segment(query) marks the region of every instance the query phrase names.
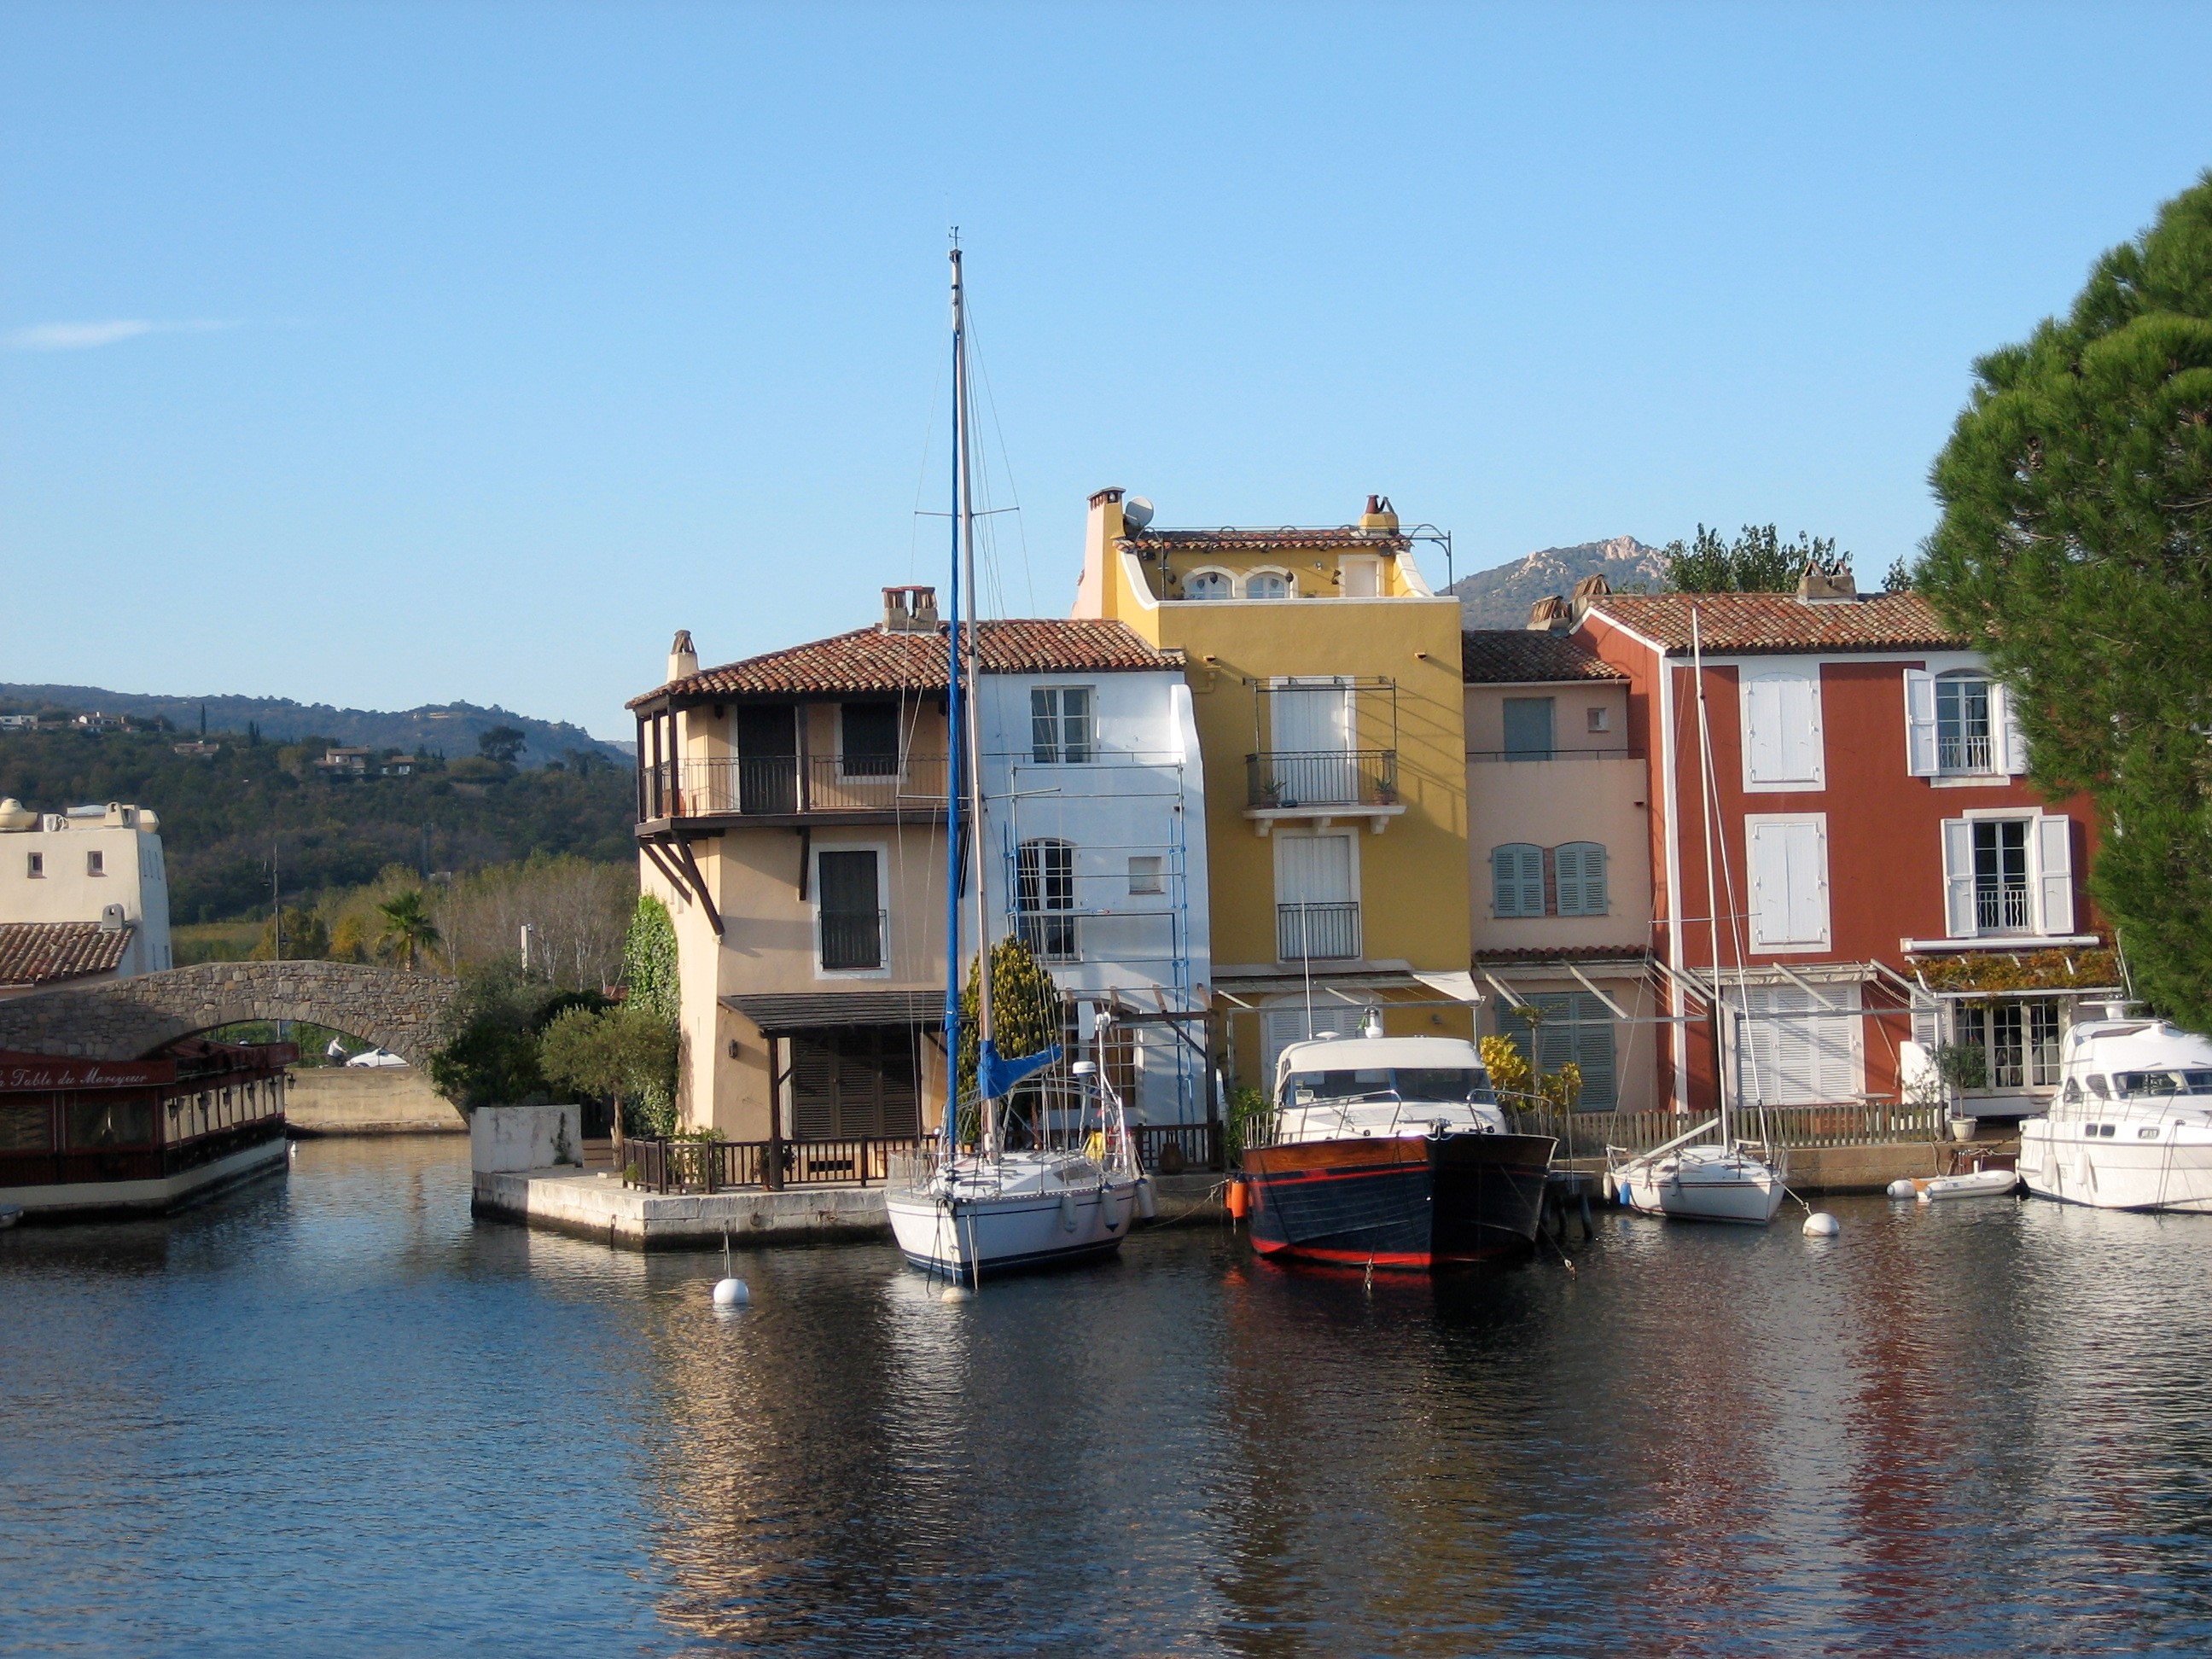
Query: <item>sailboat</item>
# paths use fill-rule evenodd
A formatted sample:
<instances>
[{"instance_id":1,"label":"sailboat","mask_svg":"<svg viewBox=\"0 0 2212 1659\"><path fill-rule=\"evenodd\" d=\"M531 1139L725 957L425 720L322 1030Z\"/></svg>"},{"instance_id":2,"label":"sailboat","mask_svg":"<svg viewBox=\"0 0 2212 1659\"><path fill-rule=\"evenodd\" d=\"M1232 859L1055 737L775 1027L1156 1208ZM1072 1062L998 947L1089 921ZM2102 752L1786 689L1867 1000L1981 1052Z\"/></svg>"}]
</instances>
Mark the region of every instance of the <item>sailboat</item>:
<instances>
[{"instance_id":1,"label":"sailboat","mask_svg":"<svg viewBox=\"0 0 2212 1659\"><path fill-rule=\"evenodd\" d=\"M1640 1155L1612 1162L1614 1149L1608 1149L1608 1182L1622 1203L1643 1213L1692 1219L1768 1224L1787 1195L1781 1172L1765 1151L1736 1139L1728 1049L1721 1039L1720 915L1715 875L1714 818L1717 811L1698 620L1693 606L1691 617L1702 775L1703 822L1711 961L1711 994L1716 1000L1716 1070L1720 1104L1717 1115ZM1735 1047L1739 1065L1742 1036L1739 1022ZM1736 951L1740 981L1743 953L1739 938ZM1717 1129L1717 1140L1705 1139Z\"/></svg>"},{"instance_id":2,"label":"sailboat","mask_svg":"<svg viewBox=\"0 0 2212 1659\"><path fill-rule=\"evenodd\" d=\"M1121 1098L1094 1058L1075 1060L1062 1076L1059 1044L1025 1056L1003 1056L995 1043L978 688L975 520L967 325L961 249L951 252L954 404L953 540L947 666L948 749L954 776L947 794L946 962L945 1036L948 1097L937 1146L885 1198L895 1237L907 1260L925 1270L976 1284L986 1274L1074 1262L1117 1251L1133 1218L1151 1207L1151 1188L1139 1167ZM961 1109L955 1059L961 1052L961 900L963 884L973 895L977 970L977 1065L973 1104L977 1138L969 1148L958 1144ZM1034 1107L1024 1147L1010 1147L1008 1098L1015 1087L1033 1078ZM963 625L963 594L970 615Z\"/></svg>"}]
</instances>

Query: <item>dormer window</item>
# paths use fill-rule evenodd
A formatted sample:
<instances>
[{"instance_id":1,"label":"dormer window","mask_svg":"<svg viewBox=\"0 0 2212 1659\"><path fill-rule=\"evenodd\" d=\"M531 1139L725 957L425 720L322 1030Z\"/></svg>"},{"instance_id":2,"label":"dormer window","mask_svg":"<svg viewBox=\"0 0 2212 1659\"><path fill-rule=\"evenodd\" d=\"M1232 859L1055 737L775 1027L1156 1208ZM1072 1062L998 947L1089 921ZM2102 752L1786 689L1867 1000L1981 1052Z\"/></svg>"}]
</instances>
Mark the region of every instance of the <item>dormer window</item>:
<instances>
[{"instance_id":1,"label":"dormer window","mask_svg":"<svg viewBox=\"0 0 2212 1659\"><path fill-rule=\"evenodd\" d=\"M1278 569L1264 569L1253 571L1245 580L1244 596L1247 599L1264 600L1285 599L1294 596L1294 588L1291 578L1287 573Z\"/></svg>"},{"instance_id":2,"label":"dormer window","mask_svg":"<svg viewBox=\"0 0 2212 1659\"><path fill-rule=\"evenodd\" d=\"M1206 569L1191 573L1182 582L1182 597L1188 600L1206 601L1231 599L1235 596L1234 579L1228 572L1218 569Z\"/></svg>"}]
</instances>

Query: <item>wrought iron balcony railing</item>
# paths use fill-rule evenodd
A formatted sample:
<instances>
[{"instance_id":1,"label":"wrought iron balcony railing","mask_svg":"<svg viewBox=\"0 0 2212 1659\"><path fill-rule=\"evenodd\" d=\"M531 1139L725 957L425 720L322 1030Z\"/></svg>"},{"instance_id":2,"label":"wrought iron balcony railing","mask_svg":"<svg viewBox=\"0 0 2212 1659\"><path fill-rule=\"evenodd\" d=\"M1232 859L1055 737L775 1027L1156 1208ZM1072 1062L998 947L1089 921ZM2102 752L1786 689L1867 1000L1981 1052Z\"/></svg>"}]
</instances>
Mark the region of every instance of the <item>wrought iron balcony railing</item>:
<instances>
[{"instance_id":1,"label":"wrought iron balcony railing","mask_svg":"<svg viewBox=\"0 0 2212 1659\"><path fill-rule=\"evenodd\" d=\"M823 911L818 915L818 949L823 971L866 971L878 969L885 965L884 944L886 911Z\"/></svg>"},{"instance_id":2,"label":"wrought iron balcony railing","mask_svg":"<svg viewBox=\"0 0 2212 1659\"><path fill-rule=\"evenodd\" d=\"M1975 892L1977 931L1984 933L2014 933L2030 931L2033 926L2030 890L2024 883L1978 883Z\"/></svg>"},{"instance_id":3,"label":"wrought iron balcony railing","mask_svg":"<svg viewBox=\"0 0 2212 1659\"><path fill-rule=\"evenodd\" d=\"M1315 751L1268 751L1247 755L1249 804L1254 809L1291 809L1335 805L1374 806L1398 805L1397 752L1394 750L1335 750Z\"/></svg>"},{"instance_id":4,"label":"wrought iron balcony railing","mask_svg":"<svg viewBox=\"0 0 2212 1659\"><path fill-rule=\"evenodd\" d=\"M1278 957L1281 961L1352 960L1362 956L1360 905L1357 901L1278 904Z\"/></svg>"},{"instance_id":5,"label":"wrought iron balcony railing","mask_svg":"<svg viewBox=\"0 0 2212 1659\"><path fill-rule=\"evenodd\" d=\"M942 810L945 798L948 763L942 754L752 757L648 764L640 768L640 818L659 820L732 816L794 816L815 813Z\"/></svg>"}]
</instances>

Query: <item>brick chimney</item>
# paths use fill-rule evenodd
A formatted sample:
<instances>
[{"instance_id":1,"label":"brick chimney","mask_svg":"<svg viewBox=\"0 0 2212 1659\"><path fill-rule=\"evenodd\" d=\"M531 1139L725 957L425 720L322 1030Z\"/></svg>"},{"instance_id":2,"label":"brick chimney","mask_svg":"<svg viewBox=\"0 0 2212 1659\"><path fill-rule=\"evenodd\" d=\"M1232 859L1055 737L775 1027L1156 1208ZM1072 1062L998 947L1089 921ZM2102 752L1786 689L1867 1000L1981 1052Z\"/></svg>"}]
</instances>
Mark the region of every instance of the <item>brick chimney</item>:
<instances>
[{"instance_id":1,"label":"brick chimney","mask_svg":"<svg viewBox=\"0 0 2212 1659\"><path fill-rule=\"evenodd\" d=\"M667 669L667 681L672 682L688 678L699 672L699 661L689 629L678 629L675 634L669 653Z\"/></svg>"},{"instance_id":2,"label":"brick chimney","mask_svg":"<svg viewBox=\"0 0 2212 1659\"><path fill-rule=\"evenodd\" d=\"M1855 602L1857 598L1855 579L1849 568L1839 566L1832 569L1823 568L1817 562L1808 560L1801 574L1796 592L1800 601L1809 604Z\"/></svg>"}]
</instances>

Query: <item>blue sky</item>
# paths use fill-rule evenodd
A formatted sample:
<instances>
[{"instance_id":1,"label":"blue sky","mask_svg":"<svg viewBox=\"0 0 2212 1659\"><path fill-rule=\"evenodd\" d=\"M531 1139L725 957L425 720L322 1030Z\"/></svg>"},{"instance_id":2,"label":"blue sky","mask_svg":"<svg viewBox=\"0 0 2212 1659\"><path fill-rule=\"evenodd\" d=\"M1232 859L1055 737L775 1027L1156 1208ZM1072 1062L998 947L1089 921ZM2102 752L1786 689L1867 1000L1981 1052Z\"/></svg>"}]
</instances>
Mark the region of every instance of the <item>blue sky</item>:
<instances>
[{"instance_id":1,"label":"blue sky","mask_svg":"<svg viewBox=\"0 0 2212 1659\"><path fill-rule=\"evenodd\" d=\"M1966 391L1971 359L2069 302L2091 260L2212 164L2212 8L884 6L30 4L0 13L0 678L391 707L464 697L627 734L621 701L654 683L675 626L719 661L866 622L881 585L938 574L943 488L945 227L961 224L998 428L999 592L1008 611L1060 614L1072 597L1085 494L1118 483L1154 498L1164 524L1345 522L1370 489L1455 533L1459 574L1540 547L1626 532L1652 542L1747 520L1836 536L1875 577L1932 522L1925 471Z\"/></svg>"}]
</instances>

